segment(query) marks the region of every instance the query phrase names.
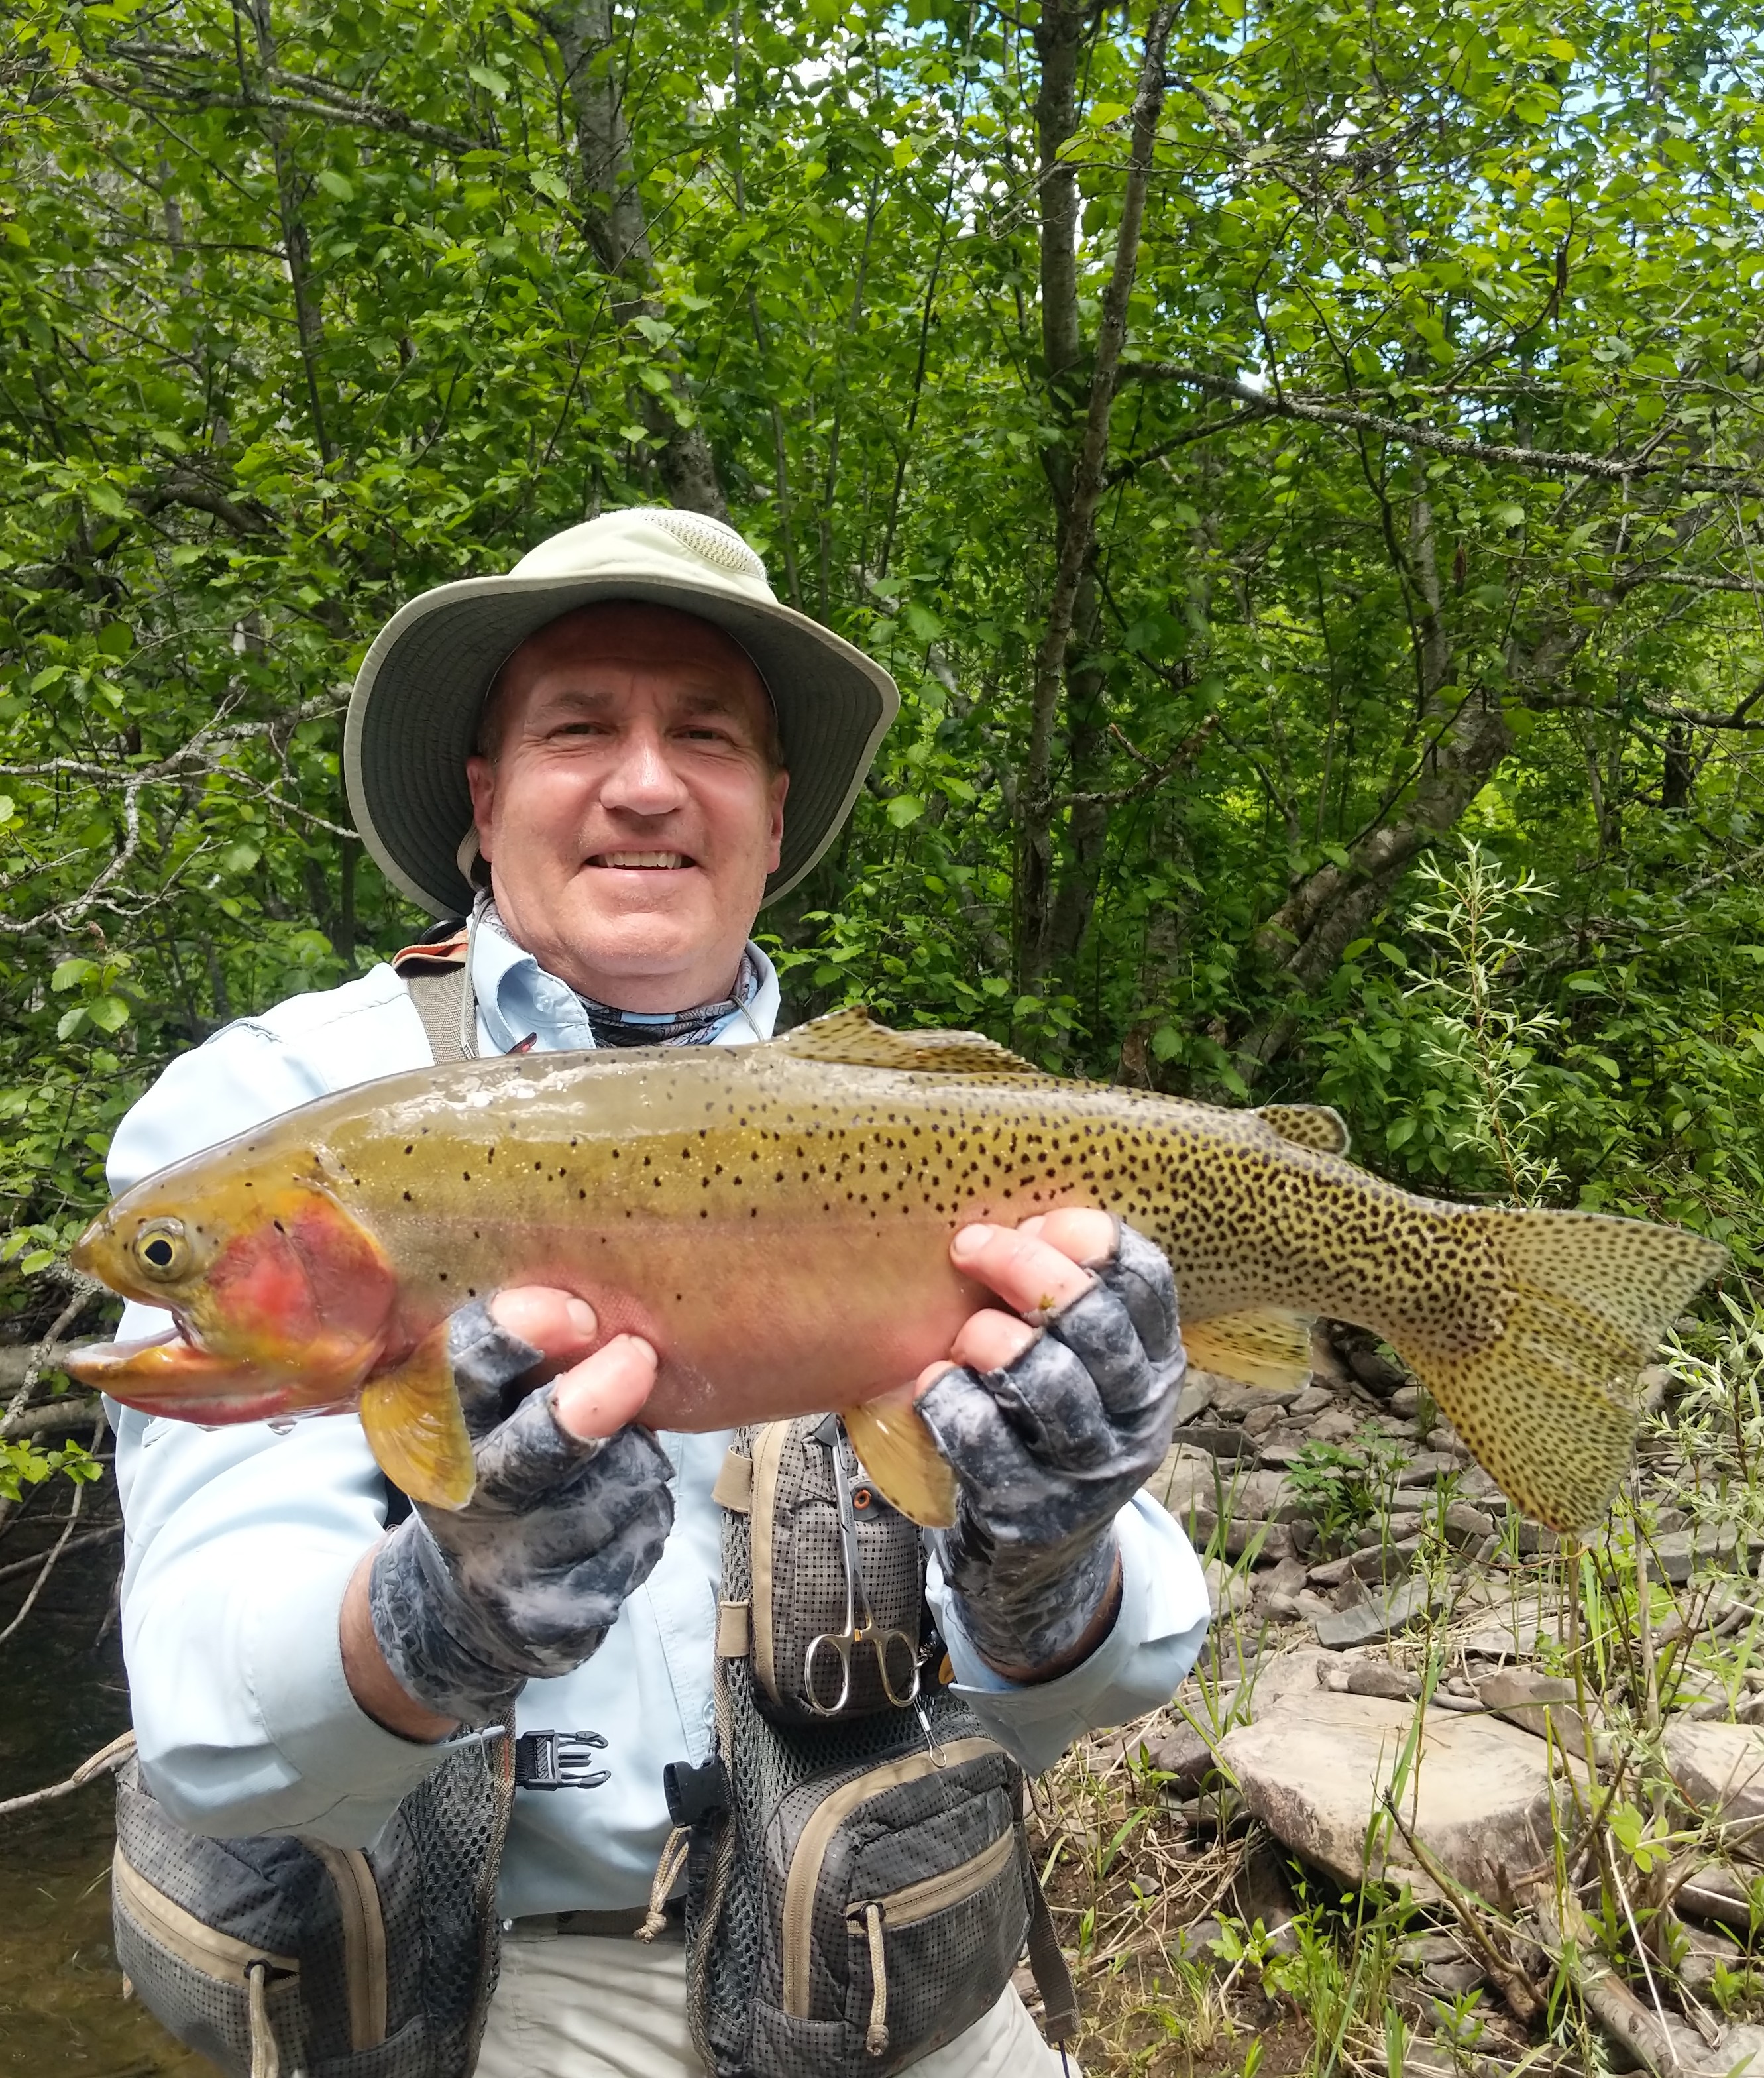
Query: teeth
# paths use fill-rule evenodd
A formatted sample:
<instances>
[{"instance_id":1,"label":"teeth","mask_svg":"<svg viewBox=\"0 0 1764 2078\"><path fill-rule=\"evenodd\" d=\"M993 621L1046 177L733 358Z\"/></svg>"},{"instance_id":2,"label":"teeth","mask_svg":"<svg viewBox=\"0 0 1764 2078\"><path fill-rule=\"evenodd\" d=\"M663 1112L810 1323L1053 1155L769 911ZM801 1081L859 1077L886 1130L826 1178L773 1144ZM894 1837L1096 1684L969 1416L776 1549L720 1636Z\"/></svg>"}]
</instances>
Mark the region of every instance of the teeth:
<instances>
[{"instance_id":1,"label":"teeth","mask_svg":"<svg viewBox=\"0 0 1764 2078\"><path fill-rule=\"evenodd\" d=\"M598 855L595 862L606 866L645 869L679 869L690 863L684 855L669 852L614 851Z\"/></svg>"}]
</instances>

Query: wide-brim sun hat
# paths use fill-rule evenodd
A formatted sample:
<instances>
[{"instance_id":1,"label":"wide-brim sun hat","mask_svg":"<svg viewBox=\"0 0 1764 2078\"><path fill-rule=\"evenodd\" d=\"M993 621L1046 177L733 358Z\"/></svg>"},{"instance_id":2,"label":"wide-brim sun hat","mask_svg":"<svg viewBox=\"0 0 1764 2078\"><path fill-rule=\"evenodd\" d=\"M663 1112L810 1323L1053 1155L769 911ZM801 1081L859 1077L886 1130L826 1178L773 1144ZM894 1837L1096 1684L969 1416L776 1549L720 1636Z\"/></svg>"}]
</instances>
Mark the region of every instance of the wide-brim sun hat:
<instances>
[{"instance_id":1,"label":"wide-brim sun hat","mask_svg":"<svg viewBox=\"0 0 1764 2078\"><path fill-rule=\"evenodd\" d=\"M724 631L750 657L770 693L790 778L779 865L765 883L765 901L776 899L810 871L837 834L899 703L890 674L849 643L774 596L761 558L734 528L703 515L659 507L611 511L547 539L505 574L452 582L413 598L387 623L365 657L352 694L343 743L345 785L357 829L382 872L406 896L436 916L459 916L470 909L474 891L458 857L473 821L465 771L490 683L512 651L544 626L575 608L613 600L642 601L689 612Z\"/></svg>"}]
</instances>

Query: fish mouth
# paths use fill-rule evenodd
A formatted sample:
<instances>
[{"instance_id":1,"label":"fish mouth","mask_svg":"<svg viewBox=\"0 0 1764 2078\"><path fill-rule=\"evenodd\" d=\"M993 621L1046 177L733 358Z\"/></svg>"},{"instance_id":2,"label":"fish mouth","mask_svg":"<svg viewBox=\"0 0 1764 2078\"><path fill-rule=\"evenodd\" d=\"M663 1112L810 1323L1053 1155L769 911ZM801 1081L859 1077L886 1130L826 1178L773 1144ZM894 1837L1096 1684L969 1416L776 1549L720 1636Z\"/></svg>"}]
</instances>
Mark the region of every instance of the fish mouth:
<instances>
[{"instance_id":1,"label":"fish mouth","mask_svg":"<svg viewBox=\"0 0 1764 2078\"><path fill-rule=\"evenodd\" d=\"M281 1414L330 1412L350 1404L353 1378L323 1375L296 1380L281 1367L208 1350L181 1321L153 1337L86 1345L68 1351L61 1365L77 1382L140 1412L210 1425L228 1425L268 1419Z\"/></svg>"}]
</instances>

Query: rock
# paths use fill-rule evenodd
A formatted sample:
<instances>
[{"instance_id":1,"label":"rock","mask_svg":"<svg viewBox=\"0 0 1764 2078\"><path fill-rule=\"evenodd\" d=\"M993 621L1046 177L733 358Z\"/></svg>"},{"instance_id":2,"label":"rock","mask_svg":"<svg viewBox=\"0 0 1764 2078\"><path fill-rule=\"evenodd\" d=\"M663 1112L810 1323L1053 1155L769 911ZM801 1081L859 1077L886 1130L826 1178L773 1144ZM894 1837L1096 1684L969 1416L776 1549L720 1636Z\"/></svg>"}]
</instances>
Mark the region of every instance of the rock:
<instances>
[{"instance_id":1,"label":"rock","mask_svg":"<svg viewBox=\"0 0 1764 2078\"><path fill-rule=\"evenodd\" d=\"M1693 1805L1728 1824L1752 1826L1764 1816L1764 1729L1737 1724L1694 1721L1676 1715L1666 1727L1664 1748L1667 1767L1675 1784ZM1743 1842L1742 1851L1753 1851Z\"/></svg>"},{"instance_id":2,"label":"rock","mask_svg":"<svg viewBox=\"0 0 1764 2078\"><path fill-rule=\"evenodd\" d=\"M1207 1970L1217 1971L1223 1967L1223 1959L1212 1945L1222 1939L1223 1930L1218 1918L1210 1917L1177 1928L1170 1942L1171 1951L1178 1958Z\"/></svg>"},{"instance_id":3,"label":"rock","mask_svg":"<svg viewBox=\"0 0 1764 2078\"><path fill-rule=\"evenodd\" d=\"M1567 1752L1584 1759L1586 1732L1575 1704L1575 1688L1572 1681L1546 1676L1531 1671L1515 1668L1494 1673L1477 1684L1477 1695L1483 1707L1540 1738L1551 1738ZM1595 1753L1600 1741L1595 1729Z\"/></svg>"},{"instance_id":4,"label":"rock","mask_svg":"<svg viewBox=\"0 0 1764 2078\"><path fill-rule=\"evenodd\" d=\"M1658 1537L1650 1550L1650 1571L1674 1584L1689 1581L1693 1571L1727 1565L1737 1554L1737 1535L1731 1525L1707 1525L1699 1529L1671 1531Z\"/></svg>"},{"instance_id":5,"label":"rock","mask_svg":"<svg viewBox=\"0 0 1764 2078\"><path fill-rule=\"evenodd\" d=\"M1412 1577L1387 1594L1374 1595L1357 1607L1332 1612L1317 1619L1316 1629L1320 1645L1337 1650L1394 1634L1429 1611L1432 1593L1426 1579Z\"/></svg>"},{"instance_id":6,"label":"rock","mask_svg":"<svg viewBox=\"0 0 1764 2078\"><path fill-rule=\"evenodd\" d=\"M1308 1569L1307 1579L1315 1586L1329 1588L1338 1586L1346 1576L1349 1569L1349 1557L1345 1556L1315 1564Z\"/></svg>"},{"instance_id":7,"label":"rock","mask_svg":"<svg viewBox=\"0 0 1764 2078\"><path fill-rule=\"evenodd\" d=\"M1298 1615L1314 1625L1318 1617L1329 1613L1331 1605L1322 1597L1307 1588L1300 1592L1293 1600Z\"/></svg>"},{"instance_id":8,"label":"rock","mask_svg":"<svg viewBox=\"0 0 1764 2078\"><path fill-rule=\"evenodd\" d=\"M1422 1985L1435 1996L1451 2002L1487 1982L1487 1974L1481 1963L1462 1954L1451 1960L1430 1963L1420 1971Z\"/></svg>"},{"instance_id":9,"label":"rock","mask_svg":"<svg viewBox=\"0 0 1764 2078\"><path fill-rule=\"evenodd\" d=\"M1754 1919L1749 1887L1725 1867L1712 1863L1701 1866L1674 1895L1674 1905L1684 1913L1749 1933Z\"/></svg>"},{"instance_id":10,"label":"rock","mask_svg":"<svg viewBox=\"0 0 1764 2078\"><path fill-rule=\"evenodd\" d=\"M1284 1621L1303 1620L1305 1613L1295 1596L1282 1592L1274 1592L1268 1595L1264 1606L1269 1617Z\"/></svg>"},{"instance_id":11,"label":"rock","mask_svg":"<svg viewBox=\"0 0 1764 2078\"><path fill-rule=\"evenodd\" d=\"M1172 1778L1168 1786L1172 1794L1183 1799L1198 1794L1207 1778L1216 1771L1217 1762L1214 1741L1195 1725L1184 1721L1179 1723L1149 1751L1149 1764L1156 1771Z\"/></svg>"},{"instance_id":12,"label":"rock","mask_svg":"<svg viewBox=\"0 0 1764 2078\"><path fill-rule=\"evenodd\" d=\"M1272 1408L1278 1412L1296 1402L1307 1389L1308 1382L1279 1387L1261 1387L1219 1377L1215 1379L1212 1404L1215 1411L1222 1416L1241 1417L1263 1408Z\"/></svg>"},{"instance_id":13,"label":"rock","mask_svg":"<svg viewBox=\"0 0 1764 2078\"><path fill-rule=\"evenodd\" d=\"M1418 1675L1385 1662L1367 1660L1357 1663L1347 1670L1346 1692L1351 1694L1401 1700L1412 1700L1420 1696L1422 1684Z\"/></svg>"},{"instance_id":14,"label":"rock","mask_svg":"<svg viewBox=\"0 0 1764 2078\"><path fill-rule=\"evenodd\" d=\"M1426 1449L1409 1454L1401 1470L1396 1505L1410 1504L1410 1497L1403 1489L1429 1487L1459 1471L1459 1460L1449 1453L1434 1449Z\"/></svg>"},{"instance_id":15,"label":"rock","mask_svg":"<svg viewBox=\"0 0 1764 2078\"><path fill-rule=\"evenodd\" d=\"M1493 1517L1466 1501L1453 1501L1447 1508L1445 1518L1445 1532L1449 1542L1460 1549L1478 1545L1495 1533Z\"/></svg>"},{"instance_id":16,"label":"rock","mask_svg":"<svg viewBox=\"0 0 1764 2078\"><path fill-rule=\"evenodd\" d=\"M1207 1561L1203 1569L1207 1583L1211 1613L1216 1621L1222 1616L1234 1616L1247 1607L1251 1594L1250 1584L1242 1574L1222 1559L1216 1558Z\"/></svg>"},{"instance_id":17,"label":"rock","mask_svg":"<svg viewBox=\"0 0 1764 2078\"><path fill-rule=\"evenodd\" d=\"M1354 1609L1370 1600L1370 1592L1363 1578L1350 1571L1344 1575L1335 1591L1332 1607L1337 1611Z\"/></svg>"},{"instance_id":18,"label":"rock","mask_svg":"<svg viewBox=\"0 0 1764 2078\"><path fill-rule=\"evenodd\" d=\"M1178 1398L1174 1424L1179 1428L1193 1421L1211 1404L1215 1385L1211 1375L1201 1372L1190 1372Z\"/></svg>"},{"instance_id":19,"label":"rock","mask_svg":"<svg viewBox=\"0 0 1764 2078\"><path fill-rule=\"evenodd\" d=\"M1217 1459L1250 1458L1253 1462L1257 1456L1253 1438L1245 1436L1241 1428L1196 1424L1183 1429L1182 1441L1185 1446L1204 1451Z\"/></svg>"},{"instance_id":20,"label":"rock","mask_svg":"<svg viewBox=\"0 0 1764 2078\"><path fill-rule=\"evenodd\" d=\"M1255 1439L1259 1462L1265 1466L1285 1469L1298 1463L1312 1439L1304 1430L1281 1428Z\"/></svg>"},{"instance_id":21,"label":"rock","mask_svg":"<svg viewBox=\"0 0 1764 2078\"><path fill-rule=\"evenodd\" d=\"M1375 1347L1357 1344L1342 1351L1348 1366L1355 1378L1378 1398L1387 1399L1408 1381L1408 1374L1397 1362L1382 1354Z\"/></svg>"},{"instance_id":22,"label":"rock","mask_svg":"<svg viewBox=\"0 0 1764 2078\"><path fill-rule=\"evenodd\" d=\"M1712 1934L1695 1926L1683 1927L1684 1951L1678 1959L1675 1969L1680 1980L1690 1990L1700 1995L1707 1992L1718 1967L1736 1968L1745 1966L1745 1951L1743 1947L1725 1934Z\"/></svg>"},{"instance_id":23,"label":"rock","mask_svg":"<svg viewBox=\"0 0 1764 2078\"><path fill-rule=\"evenodd\" d=\"M1349 1555L1347 1574L1362 1580L1388 1584L1405 1578L1412 1568L1420 1546L1420 1538L1412 1535L1396 1542L1367 1546Z\"/></svg>"},{"instance_id":24,"label":"rock","mask_svg":"<svg viewBox=\"0 0 1764 2078\"><path fill-rule=\"evenodd\" d=\"M1291 1924L1299 1911L1282 1858L1271 1842L1263 1837L1249 1850L1234 1880L1230 1895L1232 1915L1252 1928L1259 1922L1272 1947L1288 1953L1295 1950L1299 1942Z\"/></svg>"},{"instance_id":25,"label":"rock","mask_svg":"<svg viewBox=\"0 0 1764 2078\"><path fill-rule=\"evenodd\" d=\"M1288 1413L1294 1420L1304 1420L1314 1416L1332 1404L1334 1396L1328 1386L1314 1383L1306 1387L1290 1404Z\"/></svg>"},{"instance_id":26,"label":"rock","mask_svg":"<svg viewBox=\"0 0 1764 2078\"><path fill-rule=\"evenodd\" d=\"M1534 1655L1542 1636L1555 1640L1558 1625L1558 1604L1535 1595L1521 1595L1510 1600L1503 1596L1489 1611L1487 1619L1457 1638L1464 1654L1486 1658L1515 1659Z\"/></svg>"},{"instance_id":27,"label":"rock","mask_svg":"<svg viewBox=\"0 0 1764 2078\"><path fill-rule=\"evenodd\" d=\"M1335 1654L1316 1648L1303 1646L1272 1654L1257 1663L1252 1700L1253 1714L1261 1715L1291 1695L1306 1696L1317 1690L1323 1675L1337 1663Z\"/></svg>"},{"instance_id":28,"label":"rock","mask_svg":"<svg viewBox=\"0 0 1764 2078\"><path fill-rule=\"evenodd\" d=\"M1374 1549L1391 1540L1394 1533L1376 1518L1362 1525L1355 1533L1354 1548L1357 1552ZM1412 1534L1418 1529L1420 1519L1419 1512L1404 1511L1409 1517L1407 1530L1404 1533Z\"/></svg>"},{"instance_id":29,"label":"rock","mask_svg":"<svg viewBox=\"0 0 1764 2078\"><path fill-rule=\"evenodd\" d=\"M1338 1444L1345 1444L1356 1433L1361 1425L1360 1417L1346 1408L1337 1406L1327 1410L1315 1418L1310 1425L1310 1436L1314 1442Z\"/></svg>"},{"instance_id":30,"label":"rock","mask_svg":"<svg viewBox=\"0 0 1764 2078\"><path fill-rule=\"evenodd\" d=\"M1735 2024L1721 2028L1719 2042L1712 2047L1691 2026L1669 2016L1667 2026L1676 2065L1676 2078L1760 2078L1764 2072L1764 2027L1747 2024Z\"/></svg>"},{"instance_id":31,"label":"rock","mask_svg":"<svg viewBox=\"0 0 1764 2078\"><path fill-rule=\"evenodd\" d=\"M1241 1557L1254 1543L1257 1546L1256 1565L1292 1558L1297 1549L1296 1526L1257 1518L1233 1516L1225 1525L1223 1549L1231 1558ZM1186 1528L1192 1521L1191 1534L1195 1542L1204 1543L1211 1540L1216 1521L1210 1513L1196 1508L1191 1517L1186 1514L1181 1518Z\"/></svg>"},{"instance_id":32,"label":"rock","mask_svg":"<svg viewBox=\"0 0 1764 2078\"><path fill-rule=\"evenodd\" d=\"M1401 1837L1379 1829L1371 1870L1364 1863L1369 1826L1399 1758L1416 1736L1416 1712L1405 1702L1320 1691L1287 1695L1249 1725L1235 1728L1222 1743L1221 1755L1236 1775L1247 1805L1289 1848L1350 1887L1377 1873L1395 1884L1407 1880L1423 1903L1438 1903L1437 1888L1412 1861ZM1545 1748L1525 1734L1487 1717L1431 1711L1422 1717L1419 1751L1402 1794L1405 1820L1448 1872L1483 1896L1499 1897L1504 1883L1546 1860L1553 1851L1550 1784Z\"/></svg>"},{"instance_id":33,"label":"rock","mask_svg":"<svg viewBox=\"0 0 1764 2078\"><path fill-rule=\"evenodd\" d=\"M1388 1404L1391 1414L1405 1421L1412 1421L1420 1412L1423 1397L1423 1388L1416 1384L1406 1384L1395 1389L1390 1396Z\"/></svg>"}]
</instances>

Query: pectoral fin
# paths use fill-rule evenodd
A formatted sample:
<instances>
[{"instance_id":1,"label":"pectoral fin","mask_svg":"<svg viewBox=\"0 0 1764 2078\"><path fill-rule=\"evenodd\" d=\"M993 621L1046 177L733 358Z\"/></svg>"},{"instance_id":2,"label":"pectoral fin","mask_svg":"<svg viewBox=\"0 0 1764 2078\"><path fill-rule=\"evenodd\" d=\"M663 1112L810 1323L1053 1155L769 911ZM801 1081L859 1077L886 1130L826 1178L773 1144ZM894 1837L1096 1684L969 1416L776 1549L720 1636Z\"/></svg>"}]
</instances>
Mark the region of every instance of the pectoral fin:
<instances>
[{"instance_id":1,"label":"pectoral fin","mask_svg":"<svg viewBox=\"0 0 1764 2078\"><path fill-rule=\"evenodd\" d=\"M948 1528L956 1522L957 1489L953 1474L909 1395L891 1396L844 1410L841 1417L853 1448L865 1472L893 1507L924 1528Z\"/></svg>"},{"instance_id":2,"label":"pectoral fin","mask_svg":"<svg viewBox=\"0 0 1764 2078\"><path fill-rule=\"evenodd\" d=\"M398 1369L371 1379L361 1392L359 1412L373 1454L389 1479L415 1500L450 1509L461 1508L470 1500L475 1484L475 1464L470 1439L463 1419L447 1351L448 1326L444 1321L421 1342Z\"/></svg>"},{"instance_id":3,"label":"pectoral fin","mask_svg":"<svg viewBox=\"0 0 1764 2078\"><path fill-rule=\"evenodd\" d=\"M1198 1321L1182 1320L1180 1334L1191 1363L1253 1385L1278 1389L1306 1383L1312 1373L1309 1318L1287 1311L1270 1308L1249 1310Z\"/></svg>"}]
</instances>

